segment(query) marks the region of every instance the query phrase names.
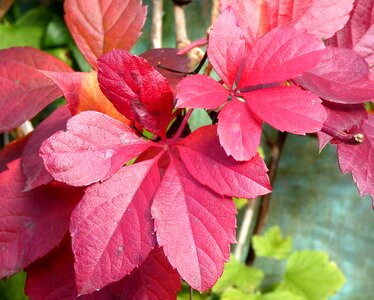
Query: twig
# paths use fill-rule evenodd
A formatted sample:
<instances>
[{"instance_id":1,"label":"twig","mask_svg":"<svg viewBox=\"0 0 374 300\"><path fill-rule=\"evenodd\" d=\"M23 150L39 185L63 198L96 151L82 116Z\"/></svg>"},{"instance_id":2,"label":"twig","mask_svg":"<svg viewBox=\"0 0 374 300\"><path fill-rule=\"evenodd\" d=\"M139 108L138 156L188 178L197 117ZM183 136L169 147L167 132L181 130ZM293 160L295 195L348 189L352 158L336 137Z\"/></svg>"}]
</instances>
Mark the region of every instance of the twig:
<instances>
[{"instance_id":1,"label":"twig","mask_svg":"<svg viewBox=\"0 0 374 300\"><path fill-rule=\"evenodd\" d=\"M213 0L212 2L211 19L211 25L213 25L217 19L220 11L220 0Z\"/></svg>"},{"instance_id":2,"label":"twig","mask_svg":"<svg viewBox=\"0 0 374 300\"><path fill-rule=\"evenodd\" d=\"M184 10L184 6L180 5L174 3L174 18L175 28L176 46L179 50L188 46L191 42L188 37L187 31L185 14ZM195 65L196 65L200 62L204 55L204 52L199 48L193 48L188 52L188 56L190 60L190 69L193 69Z\"/></svg>"},{"instance_id":3,"label":"twig","mask_svg":"<svg viewBox=\"0 0 374 300\"><path fill-rule=\"evenodd\" d=\"M0 21L3 18L6 13L10 8L14 1L15 0L0 0Z\"/></svg>"},{"instance_id":4,"label":"twig","mask_svg":"<svg viewBox=\"0 0 374 300\"><path fill-rule=\"evenodd\" d=\"M153 7L152 15L151 44L152 48L161 48L162 46L162 30L163 22L162 20L164 12L163 11L163 0L152 0L152 9Z\"/></svg>"},{"instance_id":5,"label":"twig","mask_svg":"<svg viewBox=\"0 0 374 300\"><path fill-rule=\"evenodd\" d=\"M270 150L269 169L269 177L271 185L273 186L277 173L280 159L282 151L283 150L287 135L287 132L279 132L277 140L272 146ZM269 210L269 206L272 192L259 198L255 201L259 201L259 209L255 226L253 233L253 235L262 233L263 229L267 222L268 218ZM248 253L246 261L246 265L252 265L254 261L255 257L253 248L251 243Z\"/></svg>"},{"instance_id":6,"label":"twig","mask_svg":"<svg viewBox=\"0 0 374 300\"><path fill-rule=\"evenodd\" d=\"M20 138L25 136L34 130L32 123L30 121L26 121L18 127L16 128L16 132L17 138Z\"/></svg>"},{"instance_id":7,"label":"twig","mask_svg":"<svg viewBox=\"0 0 374 300\"><path fill-rule=\"evenodd\" d=\"M246 206L245 209L244 216L242 221L240 230L238 236L238 240L235 248L234 255L236 259L236 260L240 261L242 259L245 246L246 246L246 242L248 238L250 229L252 222L256 206L256 199L252 199Z\"/></svg>"}]
</instances>

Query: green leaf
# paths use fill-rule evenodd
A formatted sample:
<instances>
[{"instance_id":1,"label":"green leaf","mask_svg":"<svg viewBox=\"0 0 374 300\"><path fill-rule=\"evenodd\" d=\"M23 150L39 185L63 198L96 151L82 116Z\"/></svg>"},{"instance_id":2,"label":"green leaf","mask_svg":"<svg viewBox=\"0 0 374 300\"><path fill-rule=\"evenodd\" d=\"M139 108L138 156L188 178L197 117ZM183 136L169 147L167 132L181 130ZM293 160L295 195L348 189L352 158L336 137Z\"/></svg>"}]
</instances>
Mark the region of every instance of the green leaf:
<instances>
[{"instance_id":1,"label":"green leaf","mask_svg":"<svg viewBox=\"0 0 374 300\"><path fill-rule=\"evenodd\" d=\"M26 273L24 272L20 272L7 279L4 279L0 281L0 299L5 300L24 300L29 299L25 296L24 292L24 288L26 277Z\"/></svg>"},{"instance_id":2,"label":"green leaf","mask_svg":"<svg viewBox=\"0 0 374 300\"><path fill-rule=\"evenodd\" d=\"M283 290L277 290L272 292L266 293L261 295L261 294L256 296L255 300L303 300L303 298L298 295L286 290L282 291Z\"/></svg>"},{"instance_id":3,"label":"green leaf","mask_svg":"<svg viewBox=\"0 0 374 300\"><path fill-rule=\"evenodd\" d=\"M284 278L279 287L280 290L288 290L302 296L302 299L309 300L324 300L338 292L341 289L345 282L345 278L341 271L334 262L330 261L328 255L324 252L308 250L294 252L289 258L286 267Z\"/></svg>"},{"instance_id":4,"label":"green leaf","mask_svg":"<svg viewBox=\"0 0 374 300\"><path fill-rule=\"evenodd\" d=\"M271 257L280 260L286 258L292 249L292 238L288 236L283 239L279 226L274 226L267 231L263 236L253 236L253 246L256 256Z\"/></svg>"},{"instance_id":5,"label":"green leaf","mask_svg":"<svg viewBox=\"0 0 374 300\"><path fill-rule=\"evenodd\" d=\"M243 208L247 205L249 200L245 198L233 198L235 204L238 211Z\"/></svg>"},{"instance_id":6,"label":"green leaf","mask_svg":"<svg viewBox=\"0 0 374 300\"><path fill-rule=\"evenodd\" d=\"M56 57L66 63L67 65L72 66L72 61L69 55L68 50L68 49L64 47L62 48L56 48L48 50L45 51L52 55Z\"/></svg>"},{"instance_id":7,"label":"green leaf","mask_svg":"<svg viewBox=\"0 0 374 300\"><path fill-rule=\"evenodd\" d=\"M77 64L79 69L84 72L89 72L91 69L91 67L81 53L75 43L74 43L72 39L69 43L69 47L72 53L72 55Z\"/></svg>"},{"instance_id":8,"label":"green leaf","mask_svg":"<svg viewBox=\"0 0 374 300\"><path fill-rule=\"evenodd\" d=\"M41 48L41 43L43 35L45 31L46 26L53 16L48 10L41 8L37 8L29 11L25 14L14 24L0 24L0 49L19 46L31 46L37 48Z\"/></svg>"},{"instance_id":9,"label":"green leaf","mask_svg":"<svg viewBox=\"0 0 374 300\"><path fill-rule=\"evenodd\" d=\"M201 127L207 125L211 125L212 123L212 121L208 113L203 109L194 109L188 121L188 124L191 131L192 132Z\"/></svg>"},{"instance_id":10,"label":"green leaf","mask_svg":"<svg viewBox=\"0 0 374 300\"><path fill-rule=\"evenodd\" d=\"M226 289L232 286L236 286L238 288L242 291L247 292L252 292L261 282L263 280L264 274L260 269L249 267L239 262L231 255L231 260L225 266L224 272L222 276L217 282L213 288L213 292L221 293Z\"/></svg>"},{"instance_id":11,"label":"green leaf","mask_svg":"<svg viewBox=\"0 0 374 300\"><path fill-rule=\"evenodd\" d=\"M255 295L246 293L236 288L230 288L225 291L222 294L220 299L223 300L239 300L237 299L244 300L257 300L257 298Z\"/></svg>"},{"instance_id":12,"label":"green leaf","mask_svg":"<svg viewBox=\"0 0 374 300\"><path fill-rule=\"evenodd\" d=\"M44 36L43 43L42 43L44 48L49 48L60 47L66 45L67 45L70 40L70 35L68 30L64 22L61 18L57 17L54 17L49 23L46 28L45 34Z\"/></svg>"}]
</instances>

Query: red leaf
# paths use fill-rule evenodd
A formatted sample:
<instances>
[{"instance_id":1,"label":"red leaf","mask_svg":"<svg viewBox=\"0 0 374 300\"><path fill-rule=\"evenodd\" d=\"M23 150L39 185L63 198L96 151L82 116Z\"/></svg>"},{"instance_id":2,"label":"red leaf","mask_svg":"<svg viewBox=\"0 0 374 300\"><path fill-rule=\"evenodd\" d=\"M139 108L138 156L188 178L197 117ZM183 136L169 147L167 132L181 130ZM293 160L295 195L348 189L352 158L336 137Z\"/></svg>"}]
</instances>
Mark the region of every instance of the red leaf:
<instances>
[{"instance_id":1,"label":"red leaf","mask_svg":"<svg viewBox=\"0 0 374 300\"><path fill-rule=\"evenodd\" d=\"M40 149L40 154L44 161L45 167L47 170L56 180L61 181L73 186L84 186L108 178L116 172L127 162L148 148L151 144L139 137L126 125L106 115L96 112L90 111L86 111L70 119L67 124L67 132L60 131L44 141Z\"/></svg>"},{"instance_id":2,"label":"red leaf","mask_svg":"<svg viewBox=\"0 0 374 300\"><path fill-rule=\"evenodd\" d=\"M155 245L155 238L153 234L153 223L151 219L150 209L152 200L160 181L160 177L157 165L157 158L125 167L103 183L98 183L87 188L82 200L73 212L70 227L75 263L76 278L79 294L87 294L101 288L110 283L121 279L144 261L148 254Z\"/></svg>"},{"instance_id":3,"label":"red leaf","mask_svg":"<svg viewBox=\"0 0 374 300\"><path fill-rule=\"evenodd\" d=\"M74 263L74 257L71 249L70 238L65 238L58 248L55 249L42 258L30 265L27 269L27 277L25 289L26 294L32 299L65 300L77 299L78 295L75 282ZM113 295L107 287L103 289L86 296L79 297L79 299L86 300L105 300L112 299Z\"/></svg>"},{"instance_id":4,"label":"red leaf","mask_svg":"<svg viewBox=\"0 0 374 300\"><path fill-rule=\"evenodd\" d=\"M186 55L178 55L178 49L172 48L162 48L160 49L152 49L145 52L140 55L140 56L148 61L160 74L166 78L170 86L174 93L177 85L185 76L185 74L171 71L172 70L183 72L188 72L188 65L190 61ZM165 68L170 70L163 69Z\"/></svg>"},{"instance_id":5,"label":"red leaf","mask_svg":"<svg viewBox=\"0 0 374 300\"><path fill-rule=\"evenodd\" d=\"M259 90L242 94L250 108L259 118L277 129L290 132L296 134L304 134L319 131L327 117L326 112L322 104L320 99L309 91L302 90L297 87L294 86L290 87L277 87Z\"/></svg>"},{"instance_id":6,"label":"red leaf","mask_svg":"<svg viewBox=\"0 0 374 300\"><path fill-rule=\"evenodd\" d=\"M328 142L335 138L339 139L342 134L345 135L348 133L358 130L366 119L368 114L363 104L351 104L353 105L345 104L337 104L325 101L323 104L327 113L327 118L322 129L325 133L321 132L318 134L320 147L320 150L322 150ZM324 134L329 133L330 135Z\"/></svg>"},{"instance_id":7,"label":"red leaf","mask_svg":"<svg viewBox=\"0 0 374 300\"><path fill-rule=\"evenodd\" d=\"M9 163L18 158L20 158L27 142L31 135L30 134L24 137L13 141L8 144L1 150L0 155L0 172L2 172L6 170L8 170L7 165Z\"/></svg>"},{"instance_id":8,"label":"red leaf","mask_svg":"<svg viewBox=\"0 0 374 300\"><path fill-rule=\"evenodd\" d=\"M43 141L50 137L53 134L58 131L66 128L66 123L71 116L69 111L66 106L64 106L59 108L40 124L33 132L23 151L21 160L23 173L26 178L26 185L24 189L26 191L48 183L53 180L52 176L47 171L44 166L44 163L42 159L39 155L39 151Z\"/></svg>"},{"instance_id":9,"label":"red leaf","mask_svg":"<svg viewBox=\"0 0 374 300\"><path fill-rule=\"evenodd\" d=\"M173 156L155 196L152 207L152 215L155 222L158 244L163 247L165 254L172 266L176 268L181 276L195 289L202 291L211 288L222 274L224 262L229 260L230 244L235 242L236 213L235 204L230 200L218 195L201 185L193 179L180 161Z\"/></svg>"},{"instance_id":10,"label":"red leaf","mask_svg":"<svg viewBox=\"0 0 374 300\"><path fill-rule=\"evenodd\" d=\"M360 103L374 98L374 81L369 79L369 67L364 59L362 58L352 50L348 49L330 48L326 48L325 53L319 65L312 70L306 73L300 78L296 79L296 82L324 99L329 100L334 102L351 104L354 103Z\"/></svg>"},{"instance_id":11,"label":"red leaf","mask_svg":"<svg viewBox=\"0 0 374 300\"><path fill-rule=\"evenodd\" d=\"M113 104L107 99L101 91L97 79L97 71L91 71L90 73L78 72L71 73L53 72L43 72L48 76L58 85L67 100L70 111L74 115L87 110L97 111L110 116L126 124L130 124L130 122L114 108Z\"/></svg>"},{"instance_id":12,"label":"red leaf","mask_svg":"<svg viewBox=\"0 0 374 300\"><path fill-rule=\"evenodd\" d=\"M32 262L48 253L51 249L58 245L67 231L71 212L77 201L81 196L81 191L64 185L53 184L35 189L29 192L21 192L26 182L21 170L20 160L18 159L9 164L9 170L0 173L0 217L0 233L1 237L0 248L0 277L9 276L21 270Z\"/></svg>"},{"instance_id":13,"label":"red leaf","mask_svg":"<svg viewBox=\"0 0 374 300\"><path fill-rule=\"evenodd\" d=\"M245 41L242 34L242 30L237 26L235 14L232 9L228 8L221 13L209 33L209 41L207 49L209 60L217 73L228 87L231 88L236 78L238 70L243 58L245 50Z\"/></svg>"},{"instance_id":14,"label":"red leaf","mask_svg":"<svg viewBox=\"0 0 374 300\"><path fill-rule=\"evenodd\" d=\"M59 71L68 72L72 70L61 61L46 53L30 47L24 47L20 48L14 48L0 51L0 105L2 108L2 112L0 116L0 132L8 131L16 127L35 116L42 109L54 100L62 95L60 91L53 81L41 73L40 70Z\"/></svg>"},{"instance_id":15,"label":"red leaf","mask_svg":"<svg viewBox=\"0 0 374 300\"><path fill-rule=\"evenodd\" d=\"M218 133L220 142L228 155L232 155L235 160L244 161L250 160L257 152L260 142L262 129L261 125L262 123L260 119L253 115L251 111L249 111L247 104L236 99L234 99L226 104L219 114Z\"/></svg>"},{"instance_id":16,"label":"red leaf","mask_svg":"<svg viewBox=\"0 0 374 300\"><path fill-rule=\"evenodd\" d=\"M370 65L374 65L374 21L373 17L374 11L374 4L372 0L356 0L349 20L342 30L338 31L332 38L326 41L328 45L329 45L341 48L348 48L352 49L362 57L366 59L367 63Z\"/></svg>"},{"instance_id":17,"label":"red leaf","mask_svg":"<svg viewBox=\"0 0 374 300\"><path fill-rule=\"evenodd\" d=\"M263 160L258 154L247 162L238 162L231 157L228 157L224 150L221 146L218 139L216 126L206 126L197 130L177 145L182 160L191 175L202 184L207 186L217 193L226 196L248 198L252 198L269 193L271 190L269 179L267 175L267 168Z\"/></svg>"},{"instance_id":18,"label":"red leaf","mask_svg":"<svg viewBox=\"0 0 374 300\"><path fill-rule=\"evenodd\" d=\"M344 174L350 172L352 173L353 180L355 181L360 192L361 196L370 195L374 204L374 165L373 161L374 155L374 116L369 113L368 120L365 120L360 131L352 132L354 133L359 132L364 134L364 141L360 144L354 145L350 145L342 143L338 145L338 149L337 153L341 170Z\"/></svg>"},{"instance_id":19,"label":"red leaf","mask_svg":"<svg viewBox=\"0 0 374 300\"><path fill-rule=\"evenodd\" d=\"M165 138L166 130L169 124L171 117L173 105L173 94L166 79L158 72L143 58L133 55L126 51L115 50L101 57L98 62L99 68L98 79L103 92L114 105L116 109L128 118L138 122L151 132Z\"/></svg>"},{"instance_id":20,"label":"red leaf","mask_svg":"<svg viewBox=\"0 0 374 300\"><path fill-rule=\"evenodd\" d=\"M221 8L222 10L229 6L233 8L238 18L238 23L245 33L250 42L253 42L275 27L280 26L290 25L300 29L305 29L310 33L324 39L331 37L342 28L349 18L349 14L352 8L353 0L305 0L301 1L285 0L268 0L264 1L250 0L221 0Z\"/></svg>"},{"instance_id":21,"label":"red leaf","mask_svg":"<svg viewBox=\"0 0 374 300\"><path fill-rule=\"evenodd\" d=\"M147 10L146 6L143 6L141 0L130 0L126 1L118 0L100 0L96 1L86 0L66 0L64 4L65 16L66 23L72 35L80 50L92 67L96 68L97 64L96 60L102 55L114 49L121 49L130 50L141 34L140 30L143 28L146 17Z\"/></svg>"},{"instance_id":22,"label":"red leaf","mask_svg":"<svg viewBox=\"0 0 374 300\"><path fill-rule=\"evenodd\" d=\"M244 65L240 80L238 84L240 88L266 83L280 82L289 79L295 78L300 76L305 72L310 70L318 64L322 56L324 47L323 43L316 37L303 31L290 28L277 27L256 42L253 47Z\"/></svg>"},{"instance_id":23,"label":"red leaf","mask_svg":"<svg viewBox=\"0 0 374 300\"><path fill-rule=\"evenodd\" d=\"M177 88L177 103L176 107L182 107L215 109L222 105L225 101L226 102L230 94L228 90L219 83L210 77L202 75L195 75L186 78L181 81Z\"/></svg>"},{"instance_id":24,"label":"red leaf","mask_svg":"<svg viewBox=\"0 0 374 300\"><path fill-rule=\"evenodd\" d=\"M176 294L181 288L181 282L179 274L172 268L161 248L158 248L151 251L145 261L129 275L117 283L111 284L111 288L118 298L125 300L137 299L154 300L162 299L163 300L171 300L176 299Z\"/></svg>"}]
</instances>

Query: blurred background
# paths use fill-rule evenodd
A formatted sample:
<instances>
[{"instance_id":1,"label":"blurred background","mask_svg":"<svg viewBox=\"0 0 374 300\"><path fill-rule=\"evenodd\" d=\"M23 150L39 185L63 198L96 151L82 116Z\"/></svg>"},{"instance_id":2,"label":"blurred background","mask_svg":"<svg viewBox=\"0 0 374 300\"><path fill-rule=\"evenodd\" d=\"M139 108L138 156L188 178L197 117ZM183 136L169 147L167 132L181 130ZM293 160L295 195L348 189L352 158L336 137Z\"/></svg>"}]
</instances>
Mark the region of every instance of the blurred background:
<instances>
[{"instance_id":1,"label":"blurred background","mask_svg":"<svg viewBox=\"0 0 374 300\"><path fill-rule=\"evenodd\" d=\"M350 176L341 174L338 165L334 146L329 145L319 154L317 138L311 136L301 137L289 135L286 140L271 198L268 222L266 228L276 225L280 227L283 234L292 236L295 250L307 249L325 251L343 272L347 280L342 290L332 300L365 300L374 299L374 285L372 281L374 274L374 237L372 233L374 229L374 221L371 200L367 197L361 198ZM58 57L77 70L87 71L89 67L75 45L63 21L63 0L0 0L0 49L17 46L32 46L46 51ZM194 41L204 36L210 24L211 0L195 0L185 8L189 38ZM19 273L13 277L0 282L0 299L27 299L23 293L25 274ZM164 10L163 47L175 47L172 0L164 0ZM284 264L257 257L253 265L264 270L266 274L265 281L269 283L279 280L284 270ZM148 17L143 34L133 49L134 53L138 54L150 49L150 21ZM65 100L61 99L55 102L48 107L32 121L35 126ZM269 135L276 134L272 129L266 128ZM267 149L264 145L265 157L267 156ZM144 3L150 5L150 0L145 0ZM11 8L5 13L7 6ZM150 17L152 7L148 13Z\"/></svg>"}]
</instances>

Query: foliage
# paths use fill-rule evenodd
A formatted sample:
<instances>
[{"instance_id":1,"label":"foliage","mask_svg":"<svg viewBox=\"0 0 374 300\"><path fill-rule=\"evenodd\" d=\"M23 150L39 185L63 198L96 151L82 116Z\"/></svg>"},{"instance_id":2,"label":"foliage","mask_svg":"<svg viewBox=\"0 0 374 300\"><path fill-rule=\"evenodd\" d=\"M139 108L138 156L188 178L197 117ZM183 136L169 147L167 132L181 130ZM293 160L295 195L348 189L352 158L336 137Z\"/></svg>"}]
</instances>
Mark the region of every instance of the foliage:
<instances>
[{"instance_id":1,"label":"foliage","mask_svg":"<svg viewBox=\"0 0 374 300\"><path fill-rule=\"evenodd\" d=\"M202 292L210 289L224 299L325 299L341 287L345 278L324 252L300 251L289 255L291 238L282 239L279 229L274 228L263 237L254 237L256 255L288 260L285 275L280 284L265 294L257 289L264 275L261 270L246 267L233 260L227 264L227 272L222 276L224 265L230 258L230 244L235 243L236 209L232 198L254 198L272 192L266 166L259 152L263 121L279 130L297 134L318 133L321 148L329 142L337 144L339 162L342 172L351 172L361 194L374 196L373 172L374 118L364 108L365 101L374 99L374 86L369 64L373 56L371 18L362 9L368 7L369 0L312 1L307 5L291 1L222 1L220 13L208 36L207 58L221 80L202 74L185 77L183 71L187 70L188 59L173 49L154 49L138 56L129 52L139 37L146 19L147 9L140 0L114 1L65 0L64 5L66 27L61 19L36 8L15 21L2 24L0 30L4 30L4 46L19 46L18 39L26 33L30 38L29 47L16 47L0 51L0 132L9 131L32 118L55 99L64 96L68 104L56 110L27 137L13 142L0 153L1 169L0 177L1 227L0 273L4 278L26 268L26 293L32 298L118 298L174 299L181 286L181 278L193 288ZM91 72L76 72L61 60L33 47L49 49L55 54L62 48L71 52L75 59L73 67L92 68ZM209 117L212 112L218 115L218 121ZM356 19L363 14L367 17L364 22ZM352 39L356 30L362 39ZM72 45L67 28L76 44ZM9 39L8 32L14 35L16 40Z\"/></svg>"},{"instance_id":2,"label":"foliage","mask_svg":"<svg viewBox=\"0 0 374 300\"><path fill-rule=\"evenodd\" d=\"M281 240L281 234L278 226L270 228L263 236L254 236L253 238L260 242L254 243L256 254L262 253L264 244L272 244L273 246L266 249L265 257L270 258L278 257L279 260L286 261L286 266L281 280L269 287L260 284L266 275L261 270L253 267L249 267L237 261L232 256L229 263L225 264L225 270L222 276L213 288L211 294L202 294L201 298L210 300L217 299L226 300L237 299L260 300L325 300L339 291L345 282L344 276L334 262L330 261L326 253L318 251L307 250L295 251L290 254L292 241L291 237ZM276 237L281 243L279 247L274 246L274 237ZM284 249L284 243L288 244L287 251L283 251L281 259L278 254ZM188 291L182 291L178 298L182 299Z\"/></svg>"}]
</instances>

